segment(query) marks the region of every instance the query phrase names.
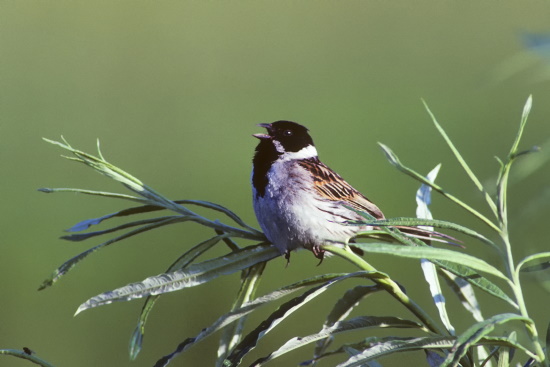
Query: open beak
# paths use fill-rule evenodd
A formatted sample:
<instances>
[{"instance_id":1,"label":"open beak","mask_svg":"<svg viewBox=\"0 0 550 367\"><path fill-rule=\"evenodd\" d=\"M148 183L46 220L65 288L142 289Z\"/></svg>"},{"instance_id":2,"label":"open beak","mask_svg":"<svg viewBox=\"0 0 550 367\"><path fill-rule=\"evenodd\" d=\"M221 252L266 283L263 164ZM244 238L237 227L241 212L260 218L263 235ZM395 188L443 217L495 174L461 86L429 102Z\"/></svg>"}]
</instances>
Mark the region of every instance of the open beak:
<instances>
[{"instance_id":1,"label":"open beak","mask_svg":"<svg viewBox=\"0 0 550 367\"><path fill-rule=\"evenodd\" d=\"M255 134L251 135L259 139L271 139L271 136L267 134L257 133L259 134ZM271 124L267 123L261 123L256 125L265 128L269 131Z\"/></svg>"}]
</instances>

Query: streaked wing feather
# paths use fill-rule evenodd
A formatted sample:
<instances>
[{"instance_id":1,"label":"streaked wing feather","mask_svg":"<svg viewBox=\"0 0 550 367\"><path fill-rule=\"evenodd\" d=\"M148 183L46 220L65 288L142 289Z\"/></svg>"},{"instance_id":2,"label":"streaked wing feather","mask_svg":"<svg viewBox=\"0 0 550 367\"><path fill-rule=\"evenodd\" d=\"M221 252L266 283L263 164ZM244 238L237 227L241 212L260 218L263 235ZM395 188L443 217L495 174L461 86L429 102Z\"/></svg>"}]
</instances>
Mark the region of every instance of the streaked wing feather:
<instances>
[{"instance_id":1,"label":"streaked wing feather","mask_svg":"<svg viewBox=\"0 0 550 367\"><path fill-rule=\"evenodd\" d=\"M316 158L304 159L299 162L301 166L312 174L315 189L324 199L342 203L361 211L365 211L377 219L384 219L385 217L379 208L366 197L354 188L339 175L323 163ZM434 240L451 244L455 244L451 241L459 241L450 236L437 232L421 228L405 226L395 226L408 235L426 241Z\"/></svg>"},{"instance_id":2,"label":"streaked wing feather","mask_svg":"<svg viewBox=\"0 0 550 367\"><path fill-rule=\"evenodd\" d=\"M300 161L300 165L312 174L315 188L319 194L327 200L336 201L342 201L346 204L358 210L365 211L377 219L383 219L384 216L380 209L363 195L349 184L339 175L323 163L316 158L306 159Z\"/></svg>"}]
</instances>

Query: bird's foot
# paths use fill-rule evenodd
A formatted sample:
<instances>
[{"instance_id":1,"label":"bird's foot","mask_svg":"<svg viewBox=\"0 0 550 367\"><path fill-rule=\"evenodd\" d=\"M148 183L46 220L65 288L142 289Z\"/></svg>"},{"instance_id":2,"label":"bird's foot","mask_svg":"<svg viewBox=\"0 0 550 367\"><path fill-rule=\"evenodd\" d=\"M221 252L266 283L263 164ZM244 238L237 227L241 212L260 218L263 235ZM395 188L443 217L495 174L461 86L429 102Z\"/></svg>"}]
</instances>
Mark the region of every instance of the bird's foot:
<instances>
[{"instance_id":1,"label":"bird's foot","mask_svg":"<svg viewBox=\"0 0 550 367\"><path fill-rule=\"evenodd\" d=\"M287 264L286 262L285 268L288 267L288 266L290 262L290 250L287 250L284 254L284 256L287 261Z\"/></svg>"},{"instance_id":2,"label":"bird's foot","mask_svg":"<svg viewBox=\"0 0 550 367\"><path fill-rule=\"evenodd\" d=\"M320 259L320 261L317 266L321 265L322 261L323 262L325 251L324 249L320 248L320 246L313 246L312 251L314 255L317 259Z\"/></svg>"}]
</instances>

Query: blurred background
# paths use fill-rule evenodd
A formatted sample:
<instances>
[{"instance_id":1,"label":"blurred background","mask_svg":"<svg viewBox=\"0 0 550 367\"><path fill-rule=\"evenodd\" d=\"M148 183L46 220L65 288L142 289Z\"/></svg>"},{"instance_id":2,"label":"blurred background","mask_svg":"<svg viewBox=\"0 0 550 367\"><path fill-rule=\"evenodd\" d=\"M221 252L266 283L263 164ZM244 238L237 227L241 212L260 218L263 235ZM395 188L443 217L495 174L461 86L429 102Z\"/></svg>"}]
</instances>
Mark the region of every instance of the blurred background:
<instances>
[{"instance_id":1,"label":"blurred background","mask_svg":"<svg viewBox=\"0 0 550 367\"><path fill-rule=\"evenodd\" d=\"M0 348L29 348L56 366L149 366L227 311L238 288L238 274L209 284L163 296L148 321L143 351L134 363L128 360L127 346L143 301L119 303L73 315L78 306L93 295L158 274L190 246L210 236L210 232L189 223L158 230L121 242L89 257L52 288L37 292L38 286L60 263L104 239L71 244L58 238L77 221L124 209L129 203L73 194L45 194L35 191L41 187L72 187L128 193L125 189L89 169L59 157L63 152L40 138L58 139L62 135L75 147L93 153L99 138L104 156L170 198L209 200L230 208L256 227L248 182L258 123L289 119L309 126L322 159L377 204L389 216L414 216L416 182L391 168L376 142L388 144L405 164L424 173L442 162L438 183L489 216L485 203L436 132L422 104L423 97L473 169L491 190L499 166L493 156L505 157L516 134L524 102L531 93L535 102L521 147L546 146L541 154L524 158L517 164L510 190L510 218L516 261L533 252L548 250L547 218L550 214L550 175L547 160L550 149L550 7L547 2L530 0L521 2L427 1L266 2L34 1L3 1L0 5L0 168L2 175L2 199ZM316 332L335 299L352 283L321 296L313 307L304 307L263 339L245 365L275 349L288 338ZM296 253L287 269L283 258L269 263L259 294L316 274L354 270L337 259L327 259L320 267L310 253ZM373 256L370 263L402 283L414 299L436 315L416 261ZM531 277L524 277L530 311L544 334L548 321L548 292ZM432 209L435 217L464 224L491 236L488 229L436 194ZM217 346L213 337L172 362L177 366L212 366ZM411 316L386 296L375 295L353 314ZM479 294L485 316L511 310L502 302ZM459 331L473 321L450 296L450 311ZM273 366L292 366L311 357L304 349L272 362ZM501 265L482 244L467 241L467 251ZM401 360L423 362L422 353L411 353L380 360L397 365ZM29 366L28 362L3 356L0 366ZM264 309L250 320L257 323L274 309ZM322 366L335 365L339 359L331 359Z\"/></svg>"}]
</instances>

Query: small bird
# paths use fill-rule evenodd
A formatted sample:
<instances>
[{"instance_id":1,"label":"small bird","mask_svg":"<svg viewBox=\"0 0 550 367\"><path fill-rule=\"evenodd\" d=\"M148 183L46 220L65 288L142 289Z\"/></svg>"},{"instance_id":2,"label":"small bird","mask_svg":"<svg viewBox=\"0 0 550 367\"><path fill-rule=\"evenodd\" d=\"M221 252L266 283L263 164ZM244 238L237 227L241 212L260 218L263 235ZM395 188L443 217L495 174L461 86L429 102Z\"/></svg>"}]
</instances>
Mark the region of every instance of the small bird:
<instances>
[{"instance_id":1,"label":"small bird","mask_svg":"<svg viewBox=\"0 0 550 367\"><path fill-rule=\"evenodd\" d=\"M344 247L357 233L377 229L372 226L349 225L349 221L364 220L364 218L348 207L368 213L377 219L384 219L384 215L375 204L345 181L342 177L319 160L316 148L306 127L291 121L278 121L271 123L264 123L257 125L267 129L267 134L254 134L260 141L255 150L252 175L253 205L257 219L268 240L279 249L288 261L292 250L306 248L322 261L324 256L324 251L321 246L327 244L340 244ZM429 237L429 233L412 227L400 227L401 231L414 233L423 232L424 238Z\"/></svg>"}]
</instances>

